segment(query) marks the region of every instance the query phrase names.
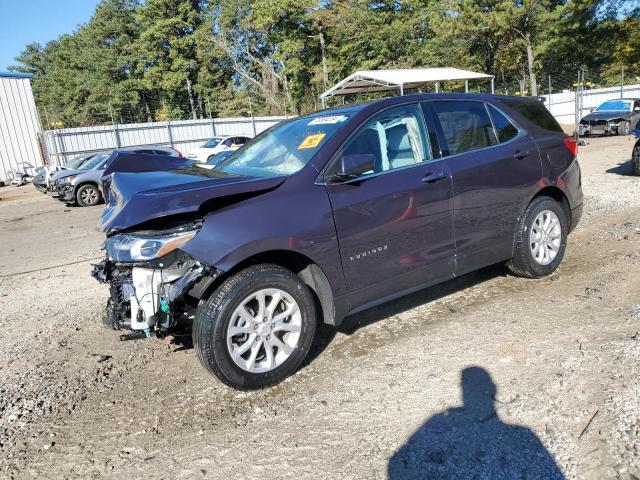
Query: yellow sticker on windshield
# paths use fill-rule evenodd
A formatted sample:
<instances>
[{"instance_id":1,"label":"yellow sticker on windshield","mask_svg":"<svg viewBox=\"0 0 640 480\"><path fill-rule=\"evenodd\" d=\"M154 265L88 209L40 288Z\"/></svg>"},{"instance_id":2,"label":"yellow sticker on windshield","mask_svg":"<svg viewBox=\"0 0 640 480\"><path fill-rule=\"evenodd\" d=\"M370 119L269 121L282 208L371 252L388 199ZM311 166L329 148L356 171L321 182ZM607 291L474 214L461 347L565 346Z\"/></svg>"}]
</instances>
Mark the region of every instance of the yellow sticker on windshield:
<instances>
[{"instance_id":1,"label":"yellow sticker on windshield","mask_svg":"<svg viewBox=\"0 0 640 480\"><path fill-rule=\"evenodd\" d=\"M322 140L326 134L324 133L318 133L320 134L315 134L307 136L300 144L298 147L299 150L304 149L313 148L317 147Z\"/></svg>"}]
</instances>

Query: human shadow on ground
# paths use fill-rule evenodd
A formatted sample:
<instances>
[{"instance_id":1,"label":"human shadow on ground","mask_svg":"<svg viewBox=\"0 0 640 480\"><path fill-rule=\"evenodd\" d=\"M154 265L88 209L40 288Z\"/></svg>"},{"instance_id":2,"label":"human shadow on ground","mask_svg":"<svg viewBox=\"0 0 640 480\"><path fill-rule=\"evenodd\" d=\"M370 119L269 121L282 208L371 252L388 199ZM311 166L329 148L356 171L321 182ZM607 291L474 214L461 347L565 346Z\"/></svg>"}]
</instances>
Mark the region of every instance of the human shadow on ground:
<instances>
[{"instance_id":1,"label":"human shadow on ground","mask_svg":"<svg viewBox=\"0 0 640 480\"><path fill-rule=\"evenodd\" d=\"M606 173L610 173L619 175L624 176L636 176L634 172L632 160L628 160L628 161L620 163L616 166L610 168L606 170Z\"/></svg>"},{"instance_id":2,"label":"human shadow on ground","mask_svg":"<svg viewBox=\"0 0 640 480\"><path fill-rule=\"evenodd\" d=\"M475 366L464 369L461 374L463 405L437 414L428 419L392 457L388 465L388 475L391 480L428 479L540 479L551 480L564 478L554 459L534 433L526 427L501 422L496 410L496 387L490 375L485 369Z\"/></svg>"}]
</instances>

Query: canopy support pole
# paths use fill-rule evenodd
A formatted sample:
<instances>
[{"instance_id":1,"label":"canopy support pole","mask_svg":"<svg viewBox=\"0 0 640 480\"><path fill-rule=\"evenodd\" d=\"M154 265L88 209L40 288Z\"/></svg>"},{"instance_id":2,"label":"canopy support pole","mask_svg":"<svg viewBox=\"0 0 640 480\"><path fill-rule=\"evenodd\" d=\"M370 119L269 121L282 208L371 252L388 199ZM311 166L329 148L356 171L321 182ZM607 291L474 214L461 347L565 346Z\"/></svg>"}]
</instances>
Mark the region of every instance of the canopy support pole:
<instances>
[{"instance_id":1,"label":"canopy support pole","mask_svg":"<svg viewBox=\"0 0 640 480\"><path fill-rule=\"evenodd\" d=\"M469 91L469 84L468 80L465 80L465 93L468 93Z\"/></svg>"},{"instance_id":2,"label":"canopy support pole","mask_svg":"<svg viewBox=\"0 0 640 480\"><path fill-rule=\"evenodd\" d=\"M490 82L490 90L491 94L494 94L494 77L491 77Z\"/></svg>"},{"instance_id":3,"label":"canopy support pole","mask_svg":"<svg viewBox=\"0 0 640 480\"><path fill-rule=\"evenodd\" d=\"M403 96L404 94L404 89L403 84L400 84L400 95Z\"/></svg>"},{"instance_id":4,"label":"canopy support pole","mask_svg":"<svg viewBox=\"0 0 640 480\"><path fill-rule=\"evenodd\" d=\"M435 82L435 93L439 93L439 82Z\"/></svg>"}]
</instances>

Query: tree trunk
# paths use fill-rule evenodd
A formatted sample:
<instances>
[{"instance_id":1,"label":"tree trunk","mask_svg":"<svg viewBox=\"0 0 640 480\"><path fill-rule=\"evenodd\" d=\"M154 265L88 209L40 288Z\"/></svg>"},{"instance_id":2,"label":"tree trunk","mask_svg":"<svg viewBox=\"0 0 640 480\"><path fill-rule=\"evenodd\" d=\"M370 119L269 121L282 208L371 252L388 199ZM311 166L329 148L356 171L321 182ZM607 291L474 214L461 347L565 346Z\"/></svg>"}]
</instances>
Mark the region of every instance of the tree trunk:
<instances>
[{"instance_id":1,"label":"tree trunk","mask_svg":"<svg viewBox=\"0 0 640 480\"><path fill-rule=\"evenodd\" d=\"M531 41L531 37L529 32L527 32L524 37L525 37L526 48L529 78L530 82L530 96L537 96L538 94L537 82L536 75L534 71L534 64L535 58Z\"/></svg>"},{"instance_id":2,"label":"tree trunk","mask_svg":"<svg viewBox=\"0 0 640 480\"><path fill-rule=\"evenodd\" d=\"M192 116L195 121L197 118L197 113L196 109L195 102L193 95L191 80L187 77L186 83L186 87L188 92L188 96L192 113Z\"/></svg>"}]
</instances>

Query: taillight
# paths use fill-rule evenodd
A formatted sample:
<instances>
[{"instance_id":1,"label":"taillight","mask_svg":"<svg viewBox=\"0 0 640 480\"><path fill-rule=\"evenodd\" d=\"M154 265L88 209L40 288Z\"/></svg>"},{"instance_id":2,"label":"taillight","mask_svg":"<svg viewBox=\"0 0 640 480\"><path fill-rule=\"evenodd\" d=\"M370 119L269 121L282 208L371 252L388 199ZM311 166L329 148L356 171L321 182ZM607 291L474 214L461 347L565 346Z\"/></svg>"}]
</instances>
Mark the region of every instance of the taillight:
<instances>
[{"instance_id":1,"label":"taillight","mask_svg":"<svg viewBox=\"0 0 640 480\"><path fill-rule=\"evenodd\" d=\"M574 158L577 157L578 150L578 146L576 141L575 138L571 137L567 137L565 138L564 139L564 143L567 148Z\"/></svg>"}]
</instances>

